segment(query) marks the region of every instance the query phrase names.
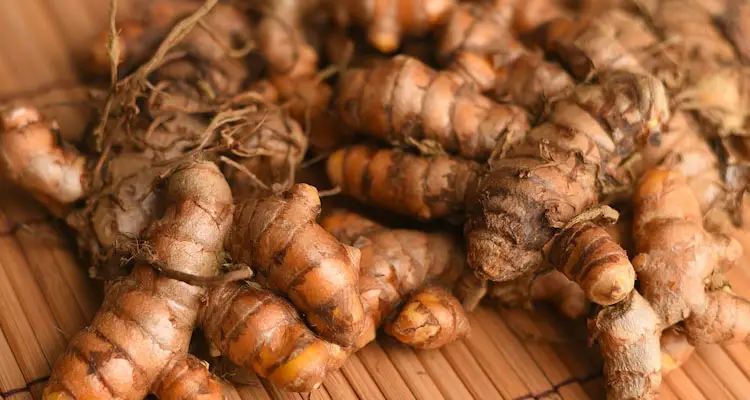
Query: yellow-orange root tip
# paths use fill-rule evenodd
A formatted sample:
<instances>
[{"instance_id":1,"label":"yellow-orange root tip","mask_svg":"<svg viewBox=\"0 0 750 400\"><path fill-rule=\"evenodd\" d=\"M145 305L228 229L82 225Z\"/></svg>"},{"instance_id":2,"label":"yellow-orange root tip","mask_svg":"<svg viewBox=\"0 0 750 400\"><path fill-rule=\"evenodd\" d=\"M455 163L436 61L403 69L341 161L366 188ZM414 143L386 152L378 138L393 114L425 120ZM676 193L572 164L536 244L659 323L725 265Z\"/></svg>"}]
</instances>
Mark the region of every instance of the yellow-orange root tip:
<instances>
[{"instance_id":1,"label":"yellow-orange root tip","mask_svg":"<svg viewBox=\"0 0 750 400\"><path fill-rule=\"evenodd\" d=\"M662 193L664 186L667 182L676 178L679 176L677 172L669 169L657 168L652 168L644 174L638 187L636 192L634 201L639 203L641 199Z\"/></svg>"},{"instance_id":2,"label":"yellow-orange root tip","mask_svg":"<svg viewBox=\"0 0 750 400\"><path fill-rule=\"evenodd\" d=\"M607 306L615 304L623 300L634 288L634 278L621 277L612 281L611 283L606 286L602 285L601 290L597 288L589 293L590 300L602 306Z\"/></svg>"},{"instance_id":3,"label":"yellow-orange root tip","mask_svg":"<svg viewBox=\"0 0 750 400\"><path fill-rule=\"evenodd\" d=\"M344 184L344 160L346 152L342 149L331 154L328 158L326 166L326 172L330 181L332 185L342 187Z\"/></svg>"},{"instance_id":4,"label":"yellow-orange root tip","mask_svg":"<svg viewBox=\"0 0 750 400\"><path fill-rule=\"evenodd\" d=\"M391 53L398 49L400 42L398 36L391 33L381 32L372 32L369 36L370 41L375 48L384 53Z\"/></svg>"}]
</instances>

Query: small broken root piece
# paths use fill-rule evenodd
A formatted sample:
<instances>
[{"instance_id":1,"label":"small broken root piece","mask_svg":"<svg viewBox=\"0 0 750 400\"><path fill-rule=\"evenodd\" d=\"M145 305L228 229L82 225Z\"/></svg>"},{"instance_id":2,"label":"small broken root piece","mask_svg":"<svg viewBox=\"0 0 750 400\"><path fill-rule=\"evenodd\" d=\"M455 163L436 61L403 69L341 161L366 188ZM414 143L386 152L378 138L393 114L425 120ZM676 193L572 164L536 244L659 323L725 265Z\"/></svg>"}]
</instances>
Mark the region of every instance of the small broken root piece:
<instances>
[{"instance_id":1,"label":"small broken root piece","mask_svg":"<svg viewBox=\"0 0 750 400\"><path fill-rule=\"evenodd\" d=\"M386 324L385 331L403 343L421 349L432 349L441 347L446 344L467 336L471 330L469 322L459 301L446 289L434 286L429 286L414 293L399 312L393 321Z\"/></svg>"}]
</instances>

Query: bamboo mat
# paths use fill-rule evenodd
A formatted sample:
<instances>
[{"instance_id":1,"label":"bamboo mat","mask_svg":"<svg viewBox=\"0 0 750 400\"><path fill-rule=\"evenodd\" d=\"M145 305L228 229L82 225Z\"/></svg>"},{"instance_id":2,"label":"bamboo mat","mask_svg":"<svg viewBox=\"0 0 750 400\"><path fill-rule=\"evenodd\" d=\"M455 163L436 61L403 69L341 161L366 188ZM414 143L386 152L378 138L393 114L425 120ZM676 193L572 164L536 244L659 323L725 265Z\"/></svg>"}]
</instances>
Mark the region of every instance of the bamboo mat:
<instances>
[{"instance_id":1,"label":"bamboo mat","mask_svg":"<svg viewBox=\"0 0 750 400\"><path fill-rule=\"evenodd\" d=\"M549 311L496 310L481 308L470 317L474 334L468 339L434 351L415 351L386 338L368 346L351 358L341 370L332 374L322 387L311 394L309 399L518 399L600 399L604 397L600 361L595 350L587 347L584 324L564 321ZM62 234L63 230L36 202L6 183L0 181L0 400L38 398L56 357L64 350L67 340L93 317L101 297L101 284L88 280L85 268L77 263L69 237ZM50 88L73 88L76 82L75 57L106 22L107 0L0 0L0 101L34 93L34 102L47 104L72 100L70 89L63 94ZM700 349L683 368L666 377L662 392L664 399L750 399L750 349L744 344ZM80 135L85 117L85 107L58 106L44 110L58 119L64 136L73 140ZM252 384L236 388L233 399L302 399L306 396L282 392L265 381L253 378ZM730 274L735 290L741 294L750 295L750 273L739 268Z\"/></svg>"}]
</instances>

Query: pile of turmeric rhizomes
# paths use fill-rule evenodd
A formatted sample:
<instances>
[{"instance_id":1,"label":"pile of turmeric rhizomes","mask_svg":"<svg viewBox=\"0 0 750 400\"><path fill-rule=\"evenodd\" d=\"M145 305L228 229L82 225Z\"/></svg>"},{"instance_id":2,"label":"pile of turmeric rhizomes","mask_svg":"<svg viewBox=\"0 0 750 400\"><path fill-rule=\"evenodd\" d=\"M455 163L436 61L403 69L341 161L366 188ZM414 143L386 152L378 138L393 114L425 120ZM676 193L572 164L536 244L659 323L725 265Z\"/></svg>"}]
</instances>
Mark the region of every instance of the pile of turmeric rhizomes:
<instances>
[{"instance_id":1,"label":"pile of turmeric rhizomes","mask_svg":"<svg viewBox=\"0 0 750 400\"><path fill-rule=\"evenodd\" d=\"M569 318L587 318L590 337L601 347L608 399L656 398L662 375L686 361L695 346L746 340L750 326L750 303L733 294L723 274L750 254L748 182L750 87L750 4L746 1L654 0L514 0L234 1L162 0L145 4L125 20L115 15L82 61L83 73L110 83L84 141L76 146L61 141L57 126L33 107L13 103L0 107L0 172L31 193L76 232L80 253L94 277L106 280L105 300L91 324L74 337L56 364L44 394L47 399L130 398L222 398L223 384L208 364L189 352L193 330L200 326L212 357L220 355L289 391L312 391L351 354L376 338L379 330L417 348L438 348L470 333L466 315L483 299L504 307L550 302ZM340 207L357 201L379 211L383 221ZM409 215L424 229L403 229L388 214ZM324 160L328 181L311 171Z\"/></svg>"}]
</instances>

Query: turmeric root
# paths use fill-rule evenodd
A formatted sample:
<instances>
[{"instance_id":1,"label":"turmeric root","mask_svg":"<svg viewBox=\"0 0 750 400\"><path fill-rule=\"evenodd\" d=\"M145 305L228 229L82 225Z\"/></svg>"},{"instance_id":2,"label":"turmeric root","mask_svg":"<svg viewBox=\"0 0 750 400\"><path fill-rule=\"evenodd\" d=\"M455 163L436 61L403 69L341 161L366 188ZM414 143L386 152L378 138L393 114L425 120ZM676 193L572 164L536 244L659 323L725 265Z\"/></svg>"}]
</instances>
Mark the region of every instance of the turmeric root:
<instances>
[{"instance_id":1,"label":"turmeric root","mask_svg":"<svg viewBox=\"0 0 750 400\"><path fill-rule=\"evenodd\" d=\"M310 132L310 141L315 150L329 151L331 144L326 142L333 136L335 140L346 133L338 132L341 124L334 118L329 109L333 92L331 87L323 81L325 77L318 69L319 60L317 51L310 41L305 31L306 20L321 10L316 8L322 1L286 0L260 1L252 6L262 15L257 30L257 44L258 52L267 64L267 76L277 89L285 109L289 111L290 116L303 125L306 131ZM332 136L330 131L336 131Z\"/></svg>"},{"instance_id":2,"label":"turmeric root","mask_svg":"<svg viewBox=\"0 0 750 400\"><path fill-rule=\"evenodd\" d=\"M259 51L269 65L274 74L290 74L294 71L304 71L308 73L316 69L317 55L314 49L308 43L304 37L304 31L303 27L304 19L313 9L318 2L314 1L308 2L293 0L286 0L278 2L261 2L258 6L258 11L262 14L258 29L258 43Z\"/></svg>"},{"instance_id":3,"label":"turmeric root","mask_svg":"<svg viewBox=\"0 0 750 400\"><path fill-rule=\"evenodd\" d=\"M698 203L682 175L674 171L663 169L656 169L648 171L643 178L633 199L635 213L634 236L639 254L633 261L644 298L649 301L665 326L671 326L684 321L685 333L692 343L702 343L712 338L718 341L728 335L742 337L742 333L732 331L736 327L740 330L746 329L748 319L746 302L723 292L707 292L704 282L716 271L730 268L741 255L742 250L738 242L723 235L706 233L702 225L703 217ZM711 319L711 328L703 326L709 317L726 321L727 325L716 324L717 319ZM735 315L741 318L736 322L727 318Z\"/></svg>"},{"instance_id":4,"label":"turmeric root","mask_svg":"<svg viewBox=\"0 0 750 400\"><path fill-rule=\"evenodd\" d=\"M682 333L678 331L679 327L675 328L669 328L663 331L660 338L661 352L661 375L664 376L679 368L688 360L696 348L689 343L686 336ZM615 225L610 225L605 227L615 241L631 253L635 250L632 242L632 215L629 213L623 217L622 212L620 217ZM679 114L672 119L677 118Z\"/></svg>"},{"instance_id":5,"label":"turmeric root","mask_svg":"<svg viewBox=\"0 0 750 400\"><path fill-rule=\"evenodd\" d=\"M674 170L654 168L650 170L642 177L633 199L635 216L634 229L636 249L640 254L633 259L643 297L633 290L626 300L603 309L588 323L592 338L599 341L603 357L608 399L654 398L661 380L661 372L668 372L689 356L692 350L691 346L745 340L750 328L750 303L727 290L716 286L710 278L722 269L730 268L740 256L741 248L736 241L725 236L706 232L702 225L703 219L699 203L682 175ZM659 357L658 345L662 331L667 328L680 330L685 339L675 336L676 332L668 330L661 339L663 350Z\"/></svg>"},{"instance_id":6,"label":"turmeric root","mask_svg":"<svg viewBox=\"0 0 750 400\"><path fill-rule=\"evenodd\" d=\"M154 94L150 108L162 111L180 103L185 111L200 112L202 107L207 107L210 102L212 106L241 91L249 73L239 56L252 40L253 32L249 21L233 6L218 3L201 21L199 26L190 31L179 43L174 43L167 61L160 64L151 78L159 90ZM119 52L118 58L122 63L118 72L131 71L133 67L146 62L169 32L180 20L200 7L203 2L162 0L145 6L138 17L117 21L120 32L115 39L115 47ZM109 30L105 30L95 39L90 51L90 62L86 65L100 75L110 74Z\"/></svg>"},{"instance_id":7,"label":"turmeric root","mask_svg":"<svg viewBox=\"0 0 750 400\"><path fill-rule=\"evenodd\" d=\"M700 209L704 213L717 206L724 194L724 190L720 174L719 160L709 144L701 134L700 129L690 115L683 112L677 112L671 119L662 137L661 146L648 146L643 153L643 166L661 166L676 170L684 175L699 203ZM641 175L644 171L640 171L636 174Z\"/></svg>"},{"instance_id":8,"label":"turmeric root","mask_svg":"<svg viewBox=\"0 0 750 400\"><path fill-rule=\"evenodd\" d=\"M329 341L346 346L351 345L364 327L365 317L358 290L358 270L360 251L339 242L315 222L320 210L320 202L316 188L298 183L282 196L273 196L257 199L250 199L238 204L236 208L233 228L227 238L226 247L234 261L252 265L267 282L269 287L287 295L296 307L307 315L307 320L316 332Z\"/></svg>"},{"instance_id":9,"label":"turmeric root","mask_svg":"<svg viewBox=\"0 0 750 400\"><path fill-rule=\"evenodd\" d=\"M385 329L388 334L395 337L401 342L420 349L432 349L441 347L463 337L469 333L470 327L468 320L461 305L457 299L451 295L449 291L439 286L429 286L414 293L405 304L394 320L385 325Z\"/></svg>"},{"instance_id":10,"label":"turmeric root","mask_svg":"<svg viewBox=\"0 0 750 400\"><path fill-rule=\"evenodd\" d=\"M528 52L509 63L504 69L495 67L495 85L491 96L499 101L510 101L528 108L537 113L541 112L543 100L558 98L566 94L573 86L573 78L557 64L545 61L541 54Z\"/></svg>"},{"instance_id":11,"label":"turmeric root","mask_svg":"<svg viewBox=\"0 0 750 400\"><path fill-rule=\"evenodd\" d=\"M393 52L400 46L400 42L403 35L415 36L425 34L436 27L444 21L448 13L457 1L453 0L425 0L421 1L411 0L355 0L344 2L341 6L337 4L333 7L341 7L337 11L339 23L345 25L349 23L349 18L366 27L368 40L376 48L382 52L387 53Z\"/></svg>"},{"instance_id":12,"label":"turmeric root","mask_svg":"<svg viewBox=\"0 0 750 400\"><path fill-rule=\"evenodd\" d=\"M667 89L673 90L681 86L683 78L678 70L678 62L665 48L670 48L670 44L662 41L652 30L651 26L638 14L634 1L615 1L623 4L619 7L608 7L601 1L593 1L590 5L584 4L580 12L582 16L576 20L561 18L553 20L539 28L532 36L534 42L561 61L579 79L588 79L593 72L611 69L627 70L633 72L648 72L663 81Z\"/></svg>"},{"instance_id":13,"label":"turmeric root","mask_svg":"<svg viewBox=\"0 0 750 400\"><path fill-rule=\"evenodd\" d=\"M458 277L465 265L462 252L457 250L457 244L449 235L429 234L414 231L398 230L387 230L365 236L359 243L362 254L362 268L359 288L367 315L366 327L356 343L361 347L375 339L377 329L404 299L405 295L416 290L428 281L439 281L450 282Z\"/></svg>"},{"instance_id":14,"label":"turmeric root","mask_svg":"<svg viewBox=\"0 0 750 400\"><path fill-rule=\"evenodd\" d=\"M611 70L629 71L635 73L641 73L646 72L639 59L619 42L615 36L612 26L601 20L573 20L566 18L559 18L542 25L534 34L534 40L547 52L559 58L573 75L580 80L586 79L598 71Z\"/></svg>"},{"instance_id":15,"label":"turmeric root","mask_svg":"<svg viewBox=\"0 0 750 400\"><path fill-rule=\"evenodd\" d=\"M642 9L660 32L664 40L676 43L666 50L670 57L676 60L678 70L684 77L683 84L675 98L678 108L694 111L710 126L713 135L724 136L730 134L745 134L744 126L750 101L750 72L745 68L739 66L733 48L714 24L711 14L695 0L688 1L663 0L655 2L648 2L649 6Z\"/></svg>"},{"instance_id":16,"label":"turmeric root","mask_svg":"<svg viewBox=\"0 0 750 400\"><path fill-rule=\"evenodd\" d=\"M513 11L513 30L517 36L522 36L531 32L539 26L549 21L566 15L568 11L566 8L566 0L496 0L494 2L496 7L501 7L505 4L512 4L514 8Z\"/></svg>"},{"instance_id":17,"label":"turmeric root","mask_svg":"<svg viewBox=\"0 0 750 400\"><path fill-rule=\"evenodd\" d=\"M465 25L461 30L473 31L466 37L474 37L467 42L480 43L473 40L478 39L482 42L492 36L498 39L507 39L511 37L522 37L547 22L565 15L563 1L551 0L494 0L478 2L477 7L465 2L454 8L449 20L456 17L460 13L465 15L459 18L466 18L469 14L473 14L472 19L477 19L478 25L468 26L464 24L455 25L455 27ZM501 45L504 41L495 42L495 50L502 50Z\"/></svg>"},{"instance_id":18,"label":"turmeric root","mask_svg":"<svg viewBox=\"0 0 750 400\"><path fill-rule=\"evenodd\" d=\"M573 85L572 78L558 65L545 61L541 54L529 52L524 52L509 60L497 60L497 55L485 56L467 52L462 52L455 56L455 61L450 65L452 69L466 80L471 82L493 99L500 101L509 101L527 108L537 114L541 113L545 99L556 98L566 93Z\"/></svg>"},{"instance_id":19,"label":"turmeric root","mask_svg":"<svg viewBox=\"0 0 750 400\"><path fill-rule=\"evenodd\" d=\"M625 250L595 221L589 218L599 218L611 223L618 219L615 211L607 207L602 210L591 210L596 212L609 214L583 218L579 217L557 234L545 248L545 255L548 262L564 273L566 277L580 285L589 300L593 302L604 306L614 304L622 300L633 290L635 282L635 273Z\"/></svg>"},{"instance_id":20,"label":"turmeric root","mask_svg":"<svg viewBox=\"0 0 750 400\"><path fill-rule=\"evenodd\" d=\"M662 327L659 315L651 307L648 302L634 289L625 300L602 310L588 322L588 329L592 339L598 341L604 364L604 374L607 399L651 399L657 397L662 378L661 366L660 335Z\"/></svg>"},{"instance_id":21,"label":"turmeric root","mask_svg":"<svg viewBox=\"0 0 750 400\"><path fill-rule=\"evenodd\" d=\"M552 303L568 318L576 319L584 316L588 312L589 301L603 305L611 305L623 300L634 287L635 273L625 251L600 223L611 224L617 219L616 212L606 207L599 209L592 209L583 214L558 233L544 248L545 261L557 269L543 272L539 276L535 273L507 282L493 283L490 295L499 306L512 307L522 306L530 308L532 301L544 301Z\"/></svg>"},{"instance_id":22,"label":"turmeric root","mask_svg":"<svg viewBox=\"0 0 750 400\"><path fill-rule=\"evenodd\" d=\"M114 282L108 287L103 304L91 324L72 339L68 348L55 365L44 395L47 399L120 398L142 398L150 391L159 391L164 398L172 398L171 392L191 393L188 383L174 384L175 375L189 371L196 381L214 382L215 378L207 376L208 369L196 369L185 357L205 289L159 275L150 265L156 263L160 268L200 276L214 276L223 261L223 239L231 224L232 199L228 185L216 167L208 163L196 163L179 169L170 176L166 194L170 204L163 217L150 228L147 241L150 251L149 260L140 262L129 276ZM218 390L219 385L209 384L200 388Z\"/></svg>"},{"instance_id":23,"label":"turmeric root","mask_svg":"<svg viewBox=\"0 0 750 400\"><path fill-rule=\"evenodd\" d=\"M366 317L365 328L356 341L356 347L361 348L374 339L379 328L409 294L414 292L428 282L434 285L452 285L465 270L465 256L456 240L450 235L438 233L428 233L401 229L389 230L355 213L339 212L324 218L321 224L345 243L350 242L360 249L361 255L359 291L363 301ZM453 322L440 320L437 325L446 336L432 344L436 347L460 337L466 333L457 320ZM431 294L435 307L462 313L459 301L446 292L444 295ZM406 344L412 344L406 336L394 335L400 340L407 340ZM405 315L406 321L417 315Z\"/></svg>"},{"instance_id":24,"label":"turmeric root","mask_svg":"<svg viewBox=\"0 0 750 400\"><path fill-rule=\"evenodd\" d=\"M158 189L155 185L161 174L167 172L167 167L153 166L153 160L138 153L124 153L106 163L108 174L106 182L109 188L109 194L104 196L96 195L87 197L88 207L75 209L65 216L65 222L77 232L76 237L79 247L93 263L92 275L103 278L110 278L118 272L110 269L120 264L116 256L129 256L138 241L144 238L148 227L164 206Z\"/></svg>"},{"instance_id":25,"label":"turmeric root","mask_svg":"<svg viewBox=\"0 0 750 400\"><path fill-rule=\"evenodd\" d=\"M710 13L700 5L698 0L659 0L657 1L644 2L642 9L661 33L665 40L676 40L676 51L680 53L680 60L684 62L683 68L687 68L689 74L697 77L710 71L714 67L733 62L736 58L731 46L724 38L721 32L713 22Z\"/></svg>"},{"instance_id":26,"label":"turmeric root","mask_svg":"<svg viewBox=\"0 0 750 400\"><path fill-rule=\"evenodd\" d=\"M119 260L113 260L114 252L128 253L134 243L143 237L146 229L160 208L159 197L155 190L154 181L167 167L155 167L149 153L123 152L103 161L106 174L103 178L103 185L108 188L104 196L91 196L92 171L95 161L81 154L72 146L61 141L54 122L46 121L38 110L28 107L15 107L0 115L0 174L27 190L48 208L56 217L65 219L66 223L76 231L79 246L91 260L95 268L95 275L106 276L119 273L115 271L103 270L109 261L114 261L119 270ZM74 205L85 197L88 201L87 207L79 208Z\"/></svg>"},{"instance_id":27,"label":"turmeric root","mask_svg":"<svg viewBox=\"0 0 750 400\"><path fill-rule=\"evenodd\" d=\"M621 72L600 74L598 83L581 85L567 98L554 104L546 122L531 130L524 141L508 150L504 157L492 161L488 172L482 176L478 185L479 201L471 206L465 227L468 262L479 276L498 281L513 280L538 270L542 263L540 250L553 235L573 218L608 194L614 193L633 182L620 166L629 157L636 153L646 142L655 140L669 117L669 108L663 85L652 76Z\"/></svg>"},{"instance_id":28,"label":"turmeric root","mask_svg":"<svg viewBox=\"0 0 750 400\"><path fill-rule=\"evenodd\" d=\"M343 122L353 130L360 130L383 140L421 147L436 147L472 159L487 159L496 147L503 146L518 140L528 129L528 120L522 108L496 103L474 91L455 73L442 71L437 72L415 59L404 56L396 56L388 63L368 69L351 69L343 76L338 101L338 109Z\"/></svg>"},{"instance_id":29,"label":"turmeric root","mask_svg":"<svg viewBox=\"0 0 750 400\"><path fill-rule=\"evenodd\" d=\"M741 196L739 204L735 203L735 195L742 191L746 180L737 174L737 179L732 179L732 157L726 157L722 168L719 158L705 138L695 120L686 112L679 112L670 120L668 128L662 136L661 147L649 147L644 151L642 166L661 166L678 171L684 176L698 202L701 211L704 215L704 224L709 231L725 234L737 240L743 247L743 259L738 263L742 265L750 254L750 235L744 226L746 218L734 218L738 215L747 214L750 209L749 201ZM743 138L734 137L725 139L724 143L730 143ZM730 151L739 147L729 147ZM643 172L636 172L637 176ZM723 168L724 174L720 173Z\"/></svg>"},{"instance_id":30,"label":"turmeric root","mask_svg":"<svg viewBox=\"0 0 750 400\"><path fill-rule=\"evenodd\" d=\"M173 53L182 52L185 56L169 62L157 69L152 79L158 83L156 87L165 92L167 96L175 96L175 92L183 96L191 94L193 99L217 103L223 102L244 90L250 71L240 56L252 41L252 26L242 13L231 5L218 4L201 20L200 25L193 29L190 34L172 49Z\"/></svg>"},{"instance_id":31,"label":"turmeric root","mask_svg":"<svg viewBox=\"0 0 750 400\"><path fill-rule=\"evenodd\" d=\"M297 310L288 302L269 291L262 289L254 284L243 285L238 283L233 283L212 290L202 311L201 324L208 340L215 351L226 356L234 363L252 370L285 390L308 392L318 387L324 379L327 373L339 368L348 355L347 351L336 345L323 340L310 331L299 316Z\"/></svg>"},{"instance_id":32,"label":"turmeric root","mask_svg":"<svg viewBox=\"0 0 750 400\"><path fill-rule=\"evenodd\" d=\"M443 61L456 56L459 52L465 52L483 55L490 55L498 53L510 58L515 53L524 51L520 42L516 40L511 30L510 23L513 13L512 7L503 6L487 3L463 3L453 9L441 34L438 50L438 55Z\"/></svg>"},{"instance_id":33,"label":"turmeric root","mask_svg":"<svg viewBox=\"0 0 750 400\"><path fill-rule=\"evenodd\" d=\"M750 69L742 67L723 67L711 72L696 76L691 74L692 80L687 81L683 90L675 96L676 105L678 109L696 112L703 125L708 128L703 130L706 135L723 137L734 135L747 136L745 122L748 116L747 110L750 103Z\"/></svg>"},{"instance_id":34,"label":"turmeric root","mask_svg":"<svg viewBox=\"0 0 750 400\"><path fill-rule=\"evenodd\" d=\"M473 192L479 172L479 167L476 163L444 156L436 156L432 158L423 158L400 151L380 149L361 145L356 145L338 151L329 156L327 163L327 173L333 185L340 187L343 193L363 202L380 206L392 211L412 216L421 220L431 220L460 214L464 208L467 194Z\"/></svg>"},{"instance_id":35,"label":"turmeric root","mask_svg":"<svg viewBox=\"0 0 750 400\"><path fill-rule=\"evenodd\" d=\"M54 213L58 216L63 216L68 205L82 198L88 190L88 160L71 147L63 147L55 124L45 120L37 110L29 107L16 107L0 113L0 172L4 177L28 191Z\"/></svg>"},{"instance_id":36,"label":"turmeric root","mask_svg":"<svg viewBox=\"0 0 750 400\"><path fill-rule=\"evenodd\" d=\"M331 212L320 221L320 225L340 241L345 244L352 245L361 237L385 230L387 228L373 220L366 218L361 215L356 213L338 209Z\"/></svg>"},{"instance_id":37,"label":"turmeric root","mask_svg":"<svg viewBox=\"0 0 750 400\"><path fill-rule=\"evenodd\" d=\"M548 302L557 308L561 314L570 319L578 319L587 315L590 304L585 294L578 284L569 280L565 275L557 270L550 270L539 275L529 275L509 282L493 282L489 289L489 296L499 307L519 307L532 308L532 301Z\"/></svg>"},{"instance_id":38,"label":"turmeric root","mask_svg":"<svg viewBox=\"0 0 750 400\"><path fill-rule=\"evenodd\" d=\"M451 68L469 82L473 83L483 92L489 91L491 97L499 101L507 100L536 111L541 111L543 100L547 98L554 98L566 92L573 84L571 77L558 65L545 61L542 55L529 51L513 37L510 28L506 8L482 4L465 3L454 9L442 35L439 49L440 57L450 63Z\"/></svg>"},{"instance_id":39,"label":"turmeric root","mask_svg":"<svg viewBox=\"0 0 750 400\"><path fill-rule=\"evenodd\" d=\"M729 343L746 341L750 335L750 302L733 294L730 289L712 291L706 295L705 309L685 320L684 325L687 338L692 345L697 346L719 343Z\"/></svg>"},{"instance_id":40,"label":"turmeric root","mask_svg":"<svg viewBox=\"0 0 750 400\"><path fill-rule=\"evenodd\" d=\"M318 75L318 53L306 39L303 25L306 18L320 1L284 0L261 1L257 6L262 16L257 28L257 41L258 51L268 65L268 77L278 89L282 98L288 102L291 115L301 122L307 115L318 116L329 103L332 91L328 85L319 81Z\"/></svg>"},{"instance_id":41,"label":"turmeric root","mask_svg":"<svg viewBox=\"0 0 750 400\"><path fill-rule=\"evenodd\" d=\"M357 243L361 248L359 290L365 309L365 326L350 348L344 348L319 338L302 322L295 308L280 297L255 285L230 284L212 290L201 316L201 324L215 353L226 355L233 363L249 368L286 390L309 391L319 386L328 373L340 367L349 355L375 339L376 331L392 311L396 310L403 297L428 281L449 283L463 270L464 258L455 241L447 235L400 230L389 230L371 220L350 212L335 212L323 219L320 223L344 243ZM468 327L441 320L441 340L455 328L453 337L457 339ZM439 299L451 308L459 302L447 295Z\"/></svg>"},{"instance_id":42,"label":"turmeric root","mask_svg":"<svg viewBox=\"0 0 750 400\"><path fill-rule=\"evenodd\" d=\"M219 104L243 90L245 82L249 77L249 71L241 58L253 48L268 63L268 75L284 100L289 101L289 111L300 121L310 107L316 116L329 103L331 88L317 80L317 54L304 37L302 21L312 8L306 1L286 0L253 5L262 15L258 24L254 27L233 5L219 4L200 21L200 25L172 49L172 55L181 55L159 67L153 79L162 83L155 86L160 89L152 102L173 104L186 103L182 108L191 113L200 112L202 107ZM124 30L117 40L122 57L137 64L143 61L178 20L199 7L202 2L178 2L168 0L149 5L140 19L121 21ZM106 31L94 44L92 58L97 60L98 70L109 72L109 57L106 44L108 39Z\"/></svg>"}]
</instances>

